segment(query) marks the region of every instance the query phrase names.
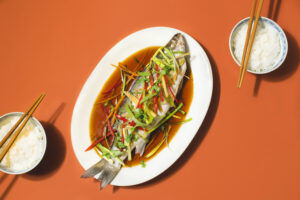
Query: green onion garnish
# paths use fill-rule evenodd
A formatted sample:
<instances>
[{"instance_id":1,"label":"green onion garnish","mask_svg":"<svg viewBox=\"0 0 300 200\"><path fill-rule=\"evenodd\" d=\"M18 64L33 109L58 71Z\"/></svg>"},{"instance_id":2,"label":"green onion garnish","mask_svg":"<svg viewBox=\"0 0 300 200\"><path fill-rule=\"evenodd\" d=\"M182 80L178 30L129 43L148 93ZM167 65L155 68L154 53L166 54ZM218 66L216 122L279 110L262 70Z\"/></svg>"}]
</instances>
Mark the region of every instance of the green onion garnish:
<instances>
[{"instance_id":1,"label":"green onion garnish","mask_svg":"<svg viewBox=\"0 0 300 200\"><path fill-rule=\"evenodd\" d=\"M171 125L177 125L186 123L192 120L192 118L187 119L182 121L174 122L168 123Z\"/></svg>"},{"instance_id":2,"label":"green onion garnish","mask_svg":"<svg viewBox=\"0 0 300 200\"><path fill-rule=\"evenodd\" d=\"M154 131L169 119L179 110L180 110L183 105L183 103L181 103L175 110L166 117L158 124L153 128L147 132L147 135L153 132Z\"/></svg>"}]
</instances>

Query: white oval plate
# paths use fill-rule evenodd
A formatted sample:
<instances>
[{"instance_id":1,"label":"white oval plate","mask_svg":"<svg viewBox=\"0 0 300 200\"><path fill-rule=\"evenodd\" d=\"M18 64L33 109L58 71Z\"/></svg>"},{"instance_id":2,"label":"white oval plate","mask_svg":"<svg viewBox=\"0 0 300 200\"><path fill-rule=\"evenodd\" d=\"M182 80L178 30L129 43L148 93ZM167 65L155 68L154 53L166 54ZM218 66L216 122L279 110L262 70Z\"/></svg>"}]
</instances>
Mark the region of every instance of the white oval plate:
<instances>
[{"instance_id":1,"label":"white oval plate","mask_svg":"<svg viewBox=\"0 0 300 200\"><path fill-rule=\"evenodd\" d=\"M170 143L169 148L165 148L155 157L146 163L146 167L137 166L129 168L122 168L111 184L119 186L127 186L139 184L147 181L157 176L170 167L180 156L188 146L194 137L203 121L208 109L211 99L213 87L213 80L210 62L201 46L189 35L179 30L166 27L152 27L133 33L122 40L111 49L107 53L98 64L89 77L82 89L80 93L74 108L71 125L71 137L74 151L77 158L83 168L86 169L101 159L94 151L83 152L90 145L89 130L90 115L96 98L104 84L114 70L114 68L109 66L123 60L137 51L150 46L163 46L178 32L182 33L185 37L190 54L191 52L190 64L193 75L194 87L194 96L188 113L185 119L192 118L192 121L182 125Z\"/></svg>"}]
</instances>

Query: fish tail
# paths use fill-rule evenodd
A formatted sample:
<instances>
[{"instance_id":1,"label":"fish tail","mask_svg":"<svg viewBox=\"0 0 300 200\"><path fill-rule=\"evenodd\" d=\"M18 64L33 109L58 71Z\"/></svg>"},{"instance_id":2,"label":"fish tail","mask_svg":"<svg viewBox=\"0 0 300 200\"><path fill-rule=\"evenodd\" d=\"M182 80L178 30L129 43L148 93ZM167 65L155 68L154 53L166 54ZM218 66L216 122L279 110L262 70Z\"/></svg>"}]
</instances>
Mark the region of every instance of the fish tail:
<instances>
[{"instance_id":1,"label":"fish tail","mask_svg":"<svg viewBox=\"0 0 300 200\"><path fill-rule=\"evenodd\" d=\"M100 190L104 188L106 185L110 184L112 180L113 180L120 170L120 167L118 167L110 163L106 160L105 159L101 159L100 161L95 164L85 171L81 178L90 178L95 176L100 173L99 178L98 176L97 180L101 181Z\"/></svg>"}]
</instances>

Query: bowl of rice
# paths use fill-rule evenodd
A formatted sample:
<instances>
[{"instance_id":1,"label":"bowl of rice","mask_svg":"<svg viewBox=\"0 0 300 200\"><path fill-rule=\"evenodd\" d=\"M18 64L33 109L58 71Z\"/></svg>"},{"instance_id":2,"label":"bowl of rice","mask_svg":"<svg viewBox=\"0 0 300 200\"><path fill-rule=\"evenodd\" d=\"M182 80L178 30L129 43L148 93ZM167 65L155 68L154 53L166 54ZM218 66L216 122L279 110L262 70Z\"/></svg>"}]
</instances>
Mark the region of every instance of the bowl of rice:
<instances>
[{"instance_id":1,"label":"bowl of rice","mask_svg":"<svg viewBox=\"0 0 300 200\"><path fill-rule=\"evenodd\" d=\"M14 142L0 163L0 171L9 174L23 174L28 172L35 168L39 164L43 157L45 153L47 144L45 131L43 127L39 121L35 118L31 117ZM14 112L3 115L0 119L0 142L9 131L16 123L23 113L19 112ZM8 141L0 148L0 152L2 150Z\"/></svg>"},{"instance_id":2,"label":"bowl of rice","mask_svg":"<svg viewBox=\"0 0 300 200\"><path fill-rule=\"evenodd\" d=\"M257 27L255 37L250 55L247 66L247 71L251 73L258 74L265 74L273 71L280 67L284 61L287 55L288 49L288 44L286 36L284 32L279 25L272 20L265 17L260 17ZM247 31L249 20L249 16L236 24L232 31L230 35L229 44L230 52L235 62L240 66L242 58L244 47Z\"/></svg>"}]
</instances>

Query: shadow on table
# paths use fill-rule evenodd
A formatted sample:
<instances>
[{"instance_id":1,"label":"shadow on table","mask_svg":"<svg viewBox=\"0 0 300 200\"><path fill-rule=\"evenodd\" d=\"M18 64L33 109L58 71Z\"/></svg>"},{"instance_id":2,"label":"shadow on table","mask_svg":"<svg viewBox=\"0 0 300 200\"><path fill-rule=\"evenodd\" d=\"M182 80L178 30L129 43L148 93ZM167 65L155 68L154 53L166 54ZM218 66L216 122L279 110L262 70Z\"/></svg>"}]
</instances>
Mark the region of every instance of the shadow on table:
<instances>
[{"instance_id":1,"label":"shadow on table","mask_svg":"<svg viewBox=\"0 0 300 200\"><path fill-rule=\"evenodd\" d=\"M279 10L280 10L281 0L270 0L268 12L268 18L272 19L273 21L277 21Z\"/></svg>"},{"instance_id":2,"label":"shadow on table","mask_svg":"<svg viewBox=\"0 0 300 200\"><path fill-rule=\"evenodd\" d=\"M288 53L286 59L282 65L276 70L268 74L262 75L257 75L253 94L255 96L259 95L258 94L260 85L262 80L274 82L281 81L286 79L293 75L296 71L299 64L299 47L295 39L289 32L285 31L286 36L288 41Z\"/></svg>"},{"instance_id":3,"label":"shadow on table","mask_svg":"<svg viewBox=\"0 0 300 200\"><path fill-rule=\"evenodd\" d=\"M66 145L63 137L61 132L56 128L54 124L57 119L63 110L65 106L65 104L61 104L48 121L43 121L41 122L45 130L47 139L47 146L45 154L40 164L34 169L28 173L21 176L27 179L36 180L44 179L53 175L59 168L63 162L65 158L66 152Z\"/></svg>"},{"instance_id":4,"label":"shadow on table","mask_svg":"<svg viewBox=\"0 0 300 200\"><path fill-rule=\"evenodd\" d=\"M213 92L211 102L206 116L200 128L192 141L188 147L185 151L175 163L168 169L158 176L151 180L145 183L136 186L126 187L125 188L133 190L147 187L158 183L166 179L176 172L182 168L193 155L196 150L201 144L201 143L208 132L212 124L216 114L219 103L221 86L220 85L220 79L218 70L215 62L210 54L206 48L205 50L206 54L207 54L211 64L213 76ZM115 186L113 188L113 193L117 192L120 188L121 187Z\"/></svg>"},{"instance_id":5,"label":"shadow on table","mask_svg":"<svg viewBox=\"0 0 300 200\"><path fill-rule=\"evenodd\" d=\"M285 61L280 68L268 74L262 75L257 75L253 93L254 97L258 95L260 85L262 80L271 81L280 81L284 80L288 78L293 74L294 74L299 64L299 48L297 43L295 39L289 32L285 31L284 31L286 35L288 42L288 53ZM281 0L270 0L268 14L268 18L272 19L273 21L277 21L281 3Z\"/></svg>"},{"instance_id":6,"label":"shadow on table","mask_svg":"<svg viewBox=\"0 0 300 200\"><path fill-rule=\"evenodd\" d=\"M10 183L9 184L5 189L3 193L1 194L0 195L0 200L4 200L5 198L11 190L12 188L16 182L19 176L14 176ZM8 174L2 174L2 175L0 179L0 185L8 176ZM1 187L2 189L2 186Z\"/></svg>"}]
</instances>

